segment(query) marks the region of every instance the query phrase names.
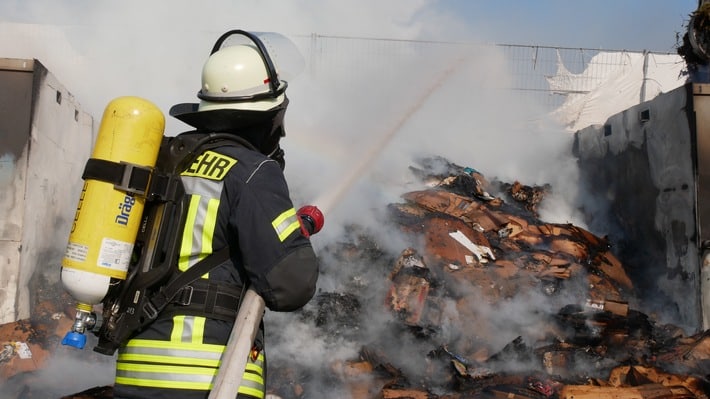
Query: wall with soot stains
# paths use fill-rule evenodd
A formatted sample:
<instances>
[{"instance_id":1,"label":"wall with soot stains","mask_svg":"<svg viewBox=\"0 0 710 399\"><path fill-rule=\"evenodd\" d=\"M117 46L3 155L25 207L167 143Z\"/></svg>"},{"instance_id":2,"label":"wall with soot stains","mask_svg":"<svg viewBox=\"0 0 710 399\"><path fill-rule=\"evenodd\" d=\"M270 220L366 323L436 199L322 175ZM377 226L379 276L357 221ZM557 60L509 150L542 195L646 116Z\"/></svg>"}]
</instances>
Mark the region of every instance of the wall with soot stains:
<instances>
[{"instance_id":1,"label":"wall with soot stains","mask_svg":"<svg viewBox=\"0 0 710 399\"><path fill-rule=\"evenodd\" d=\"M92 117L81 109L80 104L66 88L37 60L0 58L0 324L29 317L33 298L31 282L42 281L42 285L58 283L61 262L82 183L81 175L94 141Z\"/></svg>"},{"instance_id":2,"label":"wall with soot stains","mask_svg":"<svg viewBox=\"0 0 710 399\"><path fill-rule=\"evenodd\" d=\"M576 132L574 152L577 157L584 186L582 200L594 216L589 222L593 230L606 231L614 244L612 250L625 265L642 301L642 312L656 314L661 320L684 327L691 333L710 327L710 269L707 261L710 248L710 204L705 199L710 192L710 85L689 83L674 90L609 117L604 125L592 126Z\"/></svg>"}]
</instances>

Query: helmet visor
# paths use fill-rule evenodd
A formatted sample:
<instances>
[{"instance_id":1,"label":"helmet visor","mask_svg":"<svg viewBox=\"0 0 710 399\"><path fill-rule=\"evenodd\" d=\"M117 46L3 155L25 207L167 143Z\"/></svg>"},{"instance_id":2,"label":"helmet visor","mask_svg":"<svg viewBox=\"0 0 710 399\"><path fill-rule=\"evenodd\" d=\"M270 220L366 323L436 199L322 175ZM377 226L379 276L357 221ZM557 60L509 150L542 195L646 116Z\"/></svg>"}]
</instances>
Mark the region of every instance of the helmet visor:
<instances>
[{"instance_id":1,"label":"helmet visor","mask_svg":"<svg viewBox=\"0 0 710 399\"><path fill-rule=\"evenodd\" d=\"M281 34L273 32L245 32L255 37L261 42L263 46L262 50L268 54L275 69L280 79L287 81L292 80L301 74L305 68L305 59L296 45L292 40ZM212 54L222 48L237 45L257 45L249 36L239 33L233 33L242 31L231 31L224 35L215 44Z\"/></svg>"}]
</instances>

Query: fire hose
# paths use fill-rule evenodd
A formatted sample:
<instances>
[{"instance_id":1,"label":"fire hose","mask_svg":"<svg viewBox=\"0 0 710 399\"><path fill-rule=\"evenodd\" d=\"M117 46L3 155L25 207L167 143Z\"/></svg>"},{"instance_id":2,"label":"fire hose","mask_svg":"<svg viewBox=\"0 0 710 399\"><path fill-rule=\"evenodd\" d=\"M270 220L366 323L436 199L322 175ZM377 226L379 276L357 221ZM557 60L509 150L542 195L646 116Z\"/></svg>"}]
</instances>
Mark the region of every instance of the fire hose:
<instances>
[{"instance_id":1,"label":"fire hose","mask_svg":"<svg viewBox=\"0 0 710 399\"><path fill-rule=\"evenodd\" d=\"M222 356L220 367L208 399L234 399L237 395L250 352L265 310L265 304L263 298L250 287L246 292L241 304L225 350ZM327 214L341 199L344 195L367 170L369 166L410 118L423 106L426 101L455 71L464 61L463 57L458 59L448 68L422 94L403 115L392 128L387 131L372 147L361 161L335 189L324 194L320 199L316 201L323 214Z\"/></svg>"}]
</instances>

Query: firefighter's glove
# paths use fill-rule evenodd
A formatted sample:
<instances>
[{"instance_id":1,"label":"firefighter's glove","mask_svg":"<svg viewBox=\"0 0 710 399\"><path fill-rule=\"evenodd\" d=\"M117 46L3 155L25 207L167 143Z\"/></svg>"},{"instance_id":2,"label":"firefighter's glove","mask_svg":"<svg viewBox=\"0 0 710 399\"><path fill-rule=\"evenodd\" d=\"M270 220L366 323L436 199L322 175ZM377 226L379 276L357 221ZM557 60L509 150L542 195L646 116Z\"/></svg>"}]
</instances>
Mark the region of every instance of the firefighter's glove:
<instances>
[{"instance_id":1,"label":"firefighter's glove","mask_svg":"<svg viewBox=\"0 0 710 399\"><path fill-rule=\"evenodd\" d=\"M300 222L302 234L307 238L314 234L318 233L324 225L324 217L321 211L315 206L311 205L307 205L300 208L297 212Z\"/></svg>"}]
</instances>

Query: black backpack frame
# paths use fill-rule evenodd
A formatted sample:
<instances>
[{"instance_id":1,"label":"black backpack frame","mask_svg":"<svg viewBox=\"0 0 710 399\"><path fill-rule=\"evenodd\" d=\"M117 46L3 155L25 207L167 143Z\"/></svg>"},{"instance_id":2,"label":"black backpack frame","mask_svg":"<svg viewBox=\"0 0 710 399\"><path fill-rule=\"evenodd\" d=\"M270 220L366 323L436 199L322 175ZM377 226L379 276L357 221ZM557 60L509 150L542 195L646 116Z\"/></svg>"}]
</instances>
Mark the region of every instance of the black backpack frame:
<instances>
[{"instance_id":1,"label":"black backpack frame","mask_svg":"<svg viewBox=\"0 0 710 399\"><path fill-rule=\"evenodd\" d=\"M186 194L179 174L195 160L197 156L209 149L231 144L254 149L246 140L231 134L210 133L206 134L187 134L163 138L155 168L149 171L148 179L144 177L146 168L125 168L121 173L123 182L146 180L145 190L123 187L127 191L145 195L145 205L131 260L125 280L112 279L110 288L102 302L103 306L99 329L96 333L99 339L94 351L107 355L113 355L118 347L155 320L169 304L181 304L181 298L192 293L190 284L211 269L229 260L229 248L211 254L184 272L178 270L177 263L186 214ZM97 167L91 167L89 161L83 177L106 180L106 173L99 173ZM106 170L107 161L100 161ZM116 166L125 164L111 163Z\"/></svg>"}]
</instances>

